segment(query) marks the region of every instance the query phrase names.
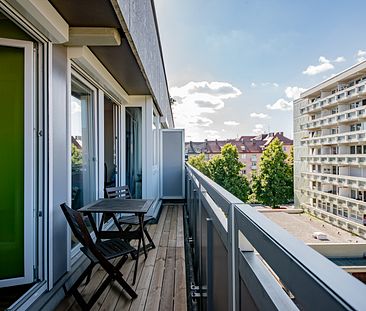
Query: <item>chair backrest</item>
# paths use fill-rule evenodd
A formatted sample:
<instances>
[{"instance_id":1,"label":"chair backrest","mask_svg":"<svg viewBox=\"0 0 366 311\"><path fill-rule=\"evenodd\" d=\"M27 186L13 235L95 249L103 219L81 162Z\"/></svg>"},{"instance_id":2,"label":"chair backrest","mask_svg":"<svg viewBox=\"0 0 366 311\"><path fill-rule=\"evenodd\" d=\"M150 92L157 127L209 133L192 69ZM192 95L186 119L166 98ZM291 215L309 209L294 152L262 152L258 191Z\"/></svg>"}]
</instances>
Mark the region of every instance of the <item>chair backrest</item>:
<instances>
[{"instance_id":1,"label":"chair backrest","mask_svg":"<svg viewBox=\"0 0 366 311\"><path fill-rule=\"evenodd\" d=\"M126 184L125 186L113 187L106 188L107 197L110 198L120 198L131 199L132 197L128 186Z\"/></svg>"},{"instance_id":2,"label":"chair backrest","mask_svg":"<svg viewBox=\"0 0 366 311\"><path fill-rule=\"evenodd\" d=\"M94 243L86 226L82 216L80 212L74 210L66 205L66 203L62 203L64 204L61 204L61 208L74 235L79 242L84 246L88 248L89 248L94 245Z\"/></svg>"}]
</instances>

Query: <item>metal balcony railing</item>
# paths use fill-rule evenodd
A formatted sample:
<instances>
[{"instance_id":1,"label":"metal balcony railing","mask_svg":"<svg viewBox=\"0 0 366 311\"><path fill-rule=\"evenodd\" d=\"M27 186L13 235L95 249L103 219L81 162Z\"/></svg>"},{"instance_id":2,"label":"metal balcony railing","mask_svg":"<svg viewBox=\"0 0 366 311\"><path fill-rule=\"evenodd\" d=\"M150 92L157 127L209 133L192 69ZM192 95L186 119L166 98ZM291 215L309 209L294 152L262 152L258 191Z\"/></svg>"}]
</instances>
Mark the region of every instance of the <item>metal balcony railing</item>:
<instances>
[{"instance_id":1,"label":"metal balcony railing","mask_svg":"<svg viewBox=\"0 0 366 311\"><path fill-rule=\"evenodd\" d=\"M366 286L348 274L324 257L294 237L251 207L241 201L191 166L186 165L186 193L189 230L192 243L193 263L195 282L192 286L198 299L199 310L360 310L364 309L364 298L366 294Z\"/></svg>"}]
</instances>

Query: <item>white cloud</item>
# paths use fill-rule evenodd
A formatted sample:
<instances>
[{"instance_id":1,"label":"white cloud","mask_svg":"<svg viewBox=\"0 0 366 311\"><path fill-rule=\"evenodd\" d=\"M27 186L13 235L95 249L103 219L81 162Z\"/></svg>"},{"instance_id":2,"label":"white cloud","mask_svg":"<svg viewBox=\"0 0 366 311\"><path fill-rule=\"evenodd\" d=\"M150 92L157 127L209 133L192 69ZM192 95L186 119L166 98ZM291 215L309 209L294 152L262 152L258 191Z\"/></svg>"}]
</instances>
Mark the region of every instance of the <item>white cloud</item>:
<instances>
[{"instance_id":1,"label":"white cloud","mask_svg":"<svg viewBox=\"0 0 366 311\"><path fill-rule=\"evenodd\" d=\"M279 87L279 84L274 82L264 82L260 84L262 85L260 86L267 87Z\"/></svg>"},{"instance_id":2,"label":"white cloud","mask_svg":"<svg viewBox=\"0 0 366 311\"><path fill-rule=\"evenodd\" d=\"M338 57L333 61L337 63L344 62L346 61L345 57L341 56Z\"/></svg>"},{"instance_id":3,"label":"white cloud","mask_svg":"<svg viewBox=\"0 0 366 311\"><path fill-rule=\"evenodd\" d=\"M171 96L175 99L175 103L172 106L173 113L175 120L176 128L182 127L186 129L186 138L197 139L201 139L205 138L202 127L208 127L214 122L203 114L213 114L225 107L225 100L237 97L242 94L240 90L229 83L225 82L209 82L205 81L195 82L192 81L181 87L171 87L170 92Z\"/></svg>"},{"instance_id":4,"label":"white cloud","mask_svg":"<svg viewBox=\"0 0 366 311\"><path fill-rule=\"evenodd\" d=\"M314 75L330 70L334 69L334 65L327 59L323 56L320 56L318 60L319 61L319 65L309 65L306 70L303 71L303 74L310 75Z\"/></svg>"},{"instance_id":5,"label":"white cloud","mask_svg":"<svg viewBox=\"0 0 366 311\"><path fill-rule=\"evenodd\" d=\"M362 61L366 60L366 51L362 50L358 50L357 55L357 60L358 62L362 62Z\"/></svg>"},{"instance_id":6,"label":"white cloud","mask_svg":"<svg viewBox=\"0 0 366 311\"><path fill-rule=\"evenodd\" d=\"M219 135L219 131L215 130L205 130L204 133L206 133L205 138L209 140L220 139L221 139L221 136Z\"/></svg>"},{"instance_id":7,"label":"white cloud","mask_svg":"<svg viewBox=\"0 0 366 311\"><path fill-rule=\"evenodd\" d=\"M295 86L291 87L290 86L286 88L285 91L286 96L290 99L295 100L299 98L301 93L305 91L307 89Z\"/></svg>"},{"instance_id":8,"label":"white cloud","mask_svg":"<svg viewBox=\"0 0 366 311\"><path fill-rule=\"evenodd\" d=\"M224 124L228 126L237 126L241 123L234 121L225 121Z\"/></svg>"},{"instance_id":9,"label":"white cloud","mask_svg":"<svg viewBox=\"0 0 366 311\"><path fill-rule=\"evenodd\" d=\"M258 84L254 82L251 83L251 88L255 88L259 86L266 87L275 87L275 88L279 87L279 84L275 82L263 82L259 84Z\"/></svg>"},{"instance_id":10,"label":"white cloud","mask_svg":"<svg viewBox=\"0 0 366 311\"><path fill-rule=\"evenodd\" d=\"M254 113L250 113L250 117L253 118L266 119L270 119L270 116L267 114L263 113L259 113L253 112Z\"/></svg>"},{"instance_id":11,"label":"white cloud","mask_svg":"<svg viewBox=\"0 0 366 311\"><path fill-rule=\"evenodd\" d=\"M279 98L275 103L271 105L266 105L267 109L274 110L276 110L289 111L293 109L293 103L292 101L288 101L282 98Z\"/></svg>"},{"instance_id":12,"label":"white cloud","mask_svg":"<svg viewBox=\"0 0 366 311\"><path fill-rule=\"evenodd\" d=\"M265 132L264 127L264 125L262 124L256 124L253 130L252 131L253 133L257 135L262 134Z\"/></svg>"}]
</instances>

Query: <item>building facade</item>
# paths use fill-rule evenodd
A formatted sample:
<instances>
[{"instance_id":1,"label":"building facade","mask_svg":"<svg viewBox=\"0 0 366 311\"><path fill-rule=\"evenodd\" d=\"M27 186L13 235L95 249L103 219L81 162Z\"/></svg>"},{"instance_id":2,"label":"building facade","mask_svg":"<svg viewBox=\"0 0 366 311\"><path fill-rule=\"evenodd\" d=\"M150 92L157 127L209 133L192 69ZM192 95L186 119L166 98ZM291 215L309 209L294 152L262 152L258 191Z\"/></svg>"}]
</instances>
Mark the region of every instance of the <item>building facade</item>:
<instances>
[{"instance_id":1,"label":"building facade","mask_svg":"<svg viewBox=\"0 0 366 311\"><path fill-rule=\"evenodd\" d=\"M0 229L0 290L19 285L23 286L13 303L12 309L26 309L37 304L46 294L62 292L62 286L78 268L81 263L80 246L73 237L59 205L64 202L76 210L88 203L104 196L104 187L128 184L134 198L147 198L156 200L150 214L156 215L160 204L160 141L159 130L174 127L157 23L153 1L110 1L88 0L74 1L54 0L46 1L0 0L0 66L1 70L0 97L0 130L2 141L1 206Z\"/></svg>"},{"instance_id":2,"label":"building facade","mask_svg":"<svg viewBox=\"0 0 366 311\"><path fill-rule=\"evenodd\" d=\"M251 177L253 171L257 170L262 153L269 144L277 137L283 144L283 150L288 154L290 153L293 142L292 140L284 136L283 132L276 132L274 133L263 134L256 136L242 136L238 139L203 141L205 142L186 142L185 147L185 152L188 157L204 153L207 161L212 158L212 157L221 153L221 149L225 144L229 143L233 145L237 148L239 155L239 159L245 166L241 173L244 174L249 178Z\"/></svg>"},{"instance_id":3,"label":"building facade","mask_svg":"<svg viewBox=\"0 0 366 311\"><path fill-rule=\"evenodd\" d=\"M366 91L366 63L362 62L311 88L303 93L299 99L294 102L294 150L295 158L294 162L295 180L295 205L300 207L325 220L366 238L366 231L364 226L366 217Z\"/></svg>"}]
</instances>

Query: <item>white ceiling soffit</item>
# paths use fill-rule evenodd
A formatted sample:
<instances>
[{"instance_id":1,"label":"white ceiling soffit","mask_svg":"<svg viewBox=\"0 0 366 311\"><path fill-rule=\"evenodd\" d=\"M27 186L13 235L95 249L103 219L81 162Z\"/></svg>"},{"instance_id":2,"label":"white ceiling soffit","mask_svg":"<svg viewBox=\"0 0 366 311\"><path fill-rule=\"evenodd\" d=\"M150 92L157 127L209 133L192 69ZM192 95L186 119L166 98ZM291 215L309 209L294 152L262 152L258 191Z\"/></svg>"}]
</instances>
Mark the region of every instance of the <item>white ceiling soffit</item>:
<instances>
[{"instance_id":1,"label":"white ceiling soffit","mask_svg":"<svg viewBox=\"0 0 366 311\"><path fill-rule=\"evenodd\" d=\"M66 43L69 39L69 27L67 23L52 5L48 1L42 0L8 0L8 2L42 32L48 39L54 43Z\"/></svg>"},{"instance_id":2,"label":"white ceiling soffit","mask_svg":"<svg viewBox=\"0 0 366 311\"><path fill-rule=\"evenodd\" d=\"M90 51L88 47L85 46L81 47L68 47L68 57L71 59L90 75L94 79L117 99L122 103L129 102L129 96L119 83L115 79L92 52Z\"/></svg>"},{"instance_id":3,"label":"white ceiling soffit","mask_svg":"<svg viewBox=\"0 0 366 311\"><path fill-rule=\"evenodd\" d=\"M119 46L121 43L121 36L116 28L100 27L69 27L69 41L64 45L71 46Z\"/></svg>"}]
</instances>

